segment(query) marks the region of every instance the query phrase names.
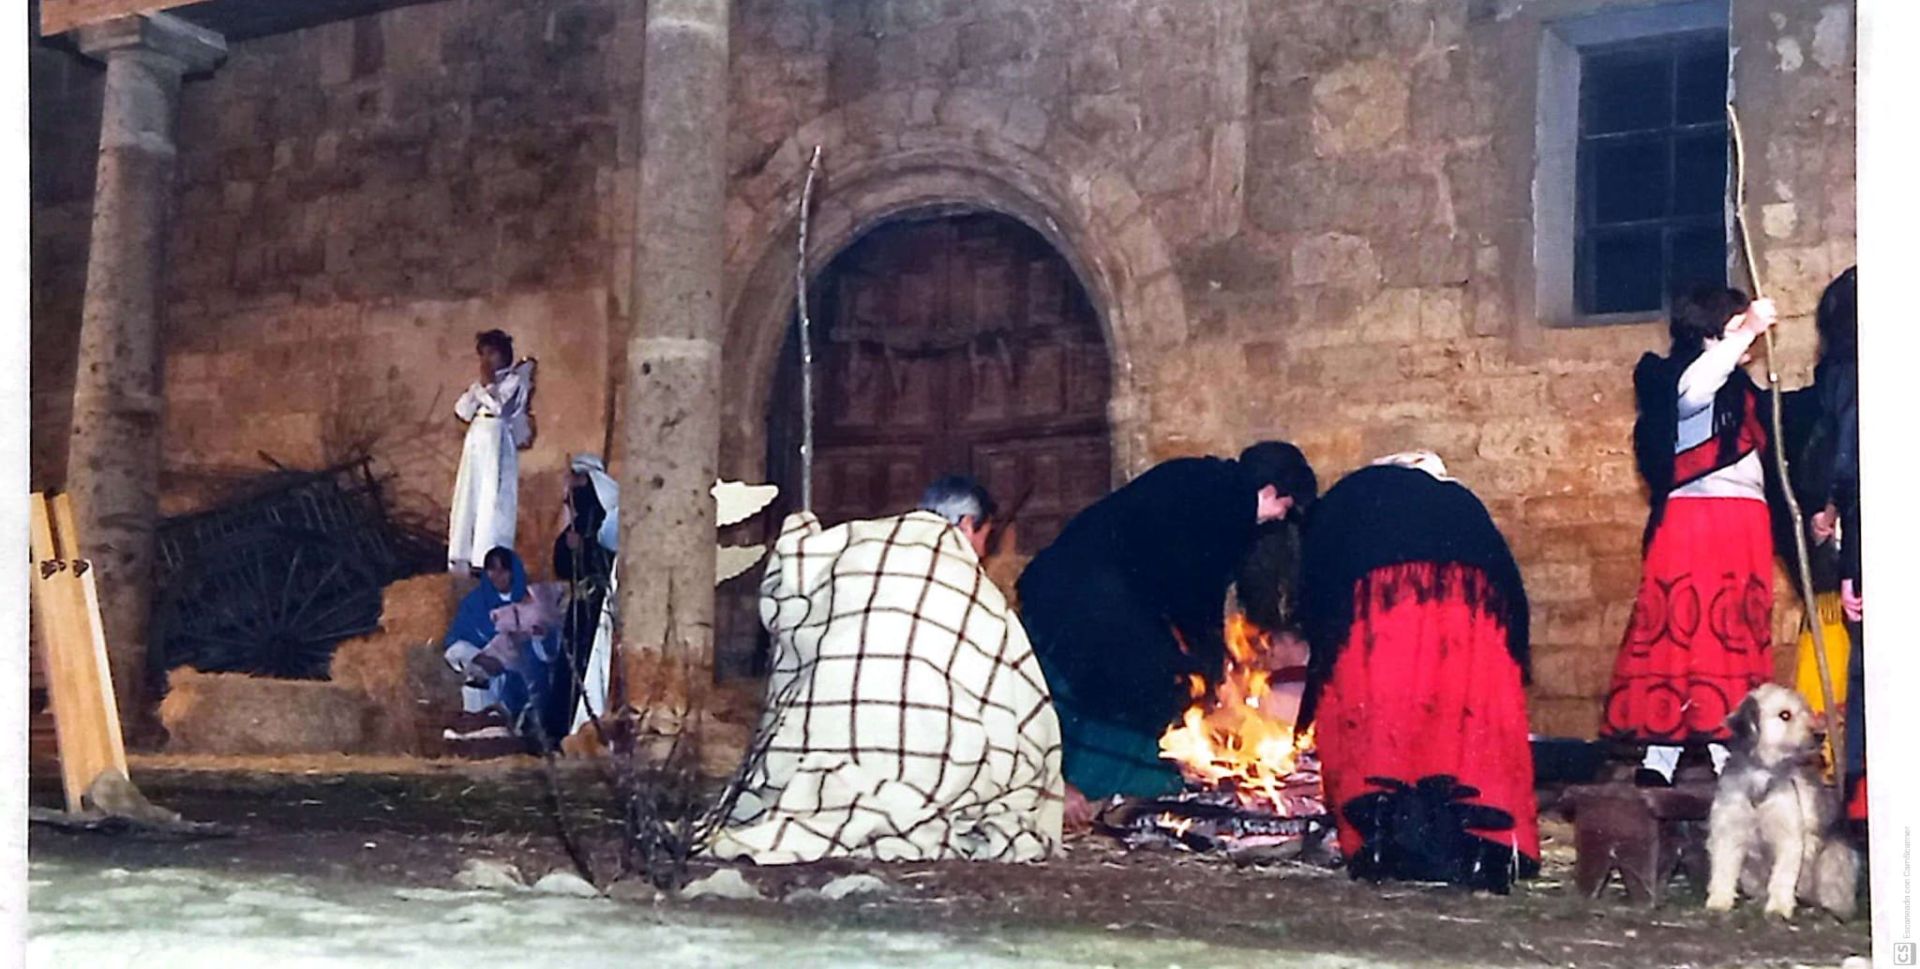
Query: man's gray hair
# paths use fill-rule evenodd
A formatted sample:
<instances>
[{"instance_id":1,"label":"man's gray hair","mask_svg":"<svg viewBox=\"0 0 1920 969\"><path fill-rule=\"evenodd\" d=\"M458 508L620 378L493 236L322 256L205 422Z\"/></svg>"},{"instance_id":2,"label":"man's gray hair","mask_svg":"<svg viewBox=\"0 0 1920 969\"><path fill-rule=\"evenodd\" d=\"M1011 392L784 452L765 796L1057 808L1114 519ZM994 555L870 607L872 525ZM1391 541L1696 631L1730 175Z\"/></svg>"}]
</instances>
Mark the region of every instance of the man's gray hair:
<instances>
[{"instance_id":1,"label":"man's gray hair","mask_svg":"<svg viewBox=\"0 0 1920 969\"><path fill-rule=\"evenodd\" d=\"M997 506L988 491L973 478L962 475L949 475L936 480L924 491L919 503L919 509L934 512L956 525L965 517L972 516L977 527L990 521L997 511Z\"/></svg>"}]
</instances>

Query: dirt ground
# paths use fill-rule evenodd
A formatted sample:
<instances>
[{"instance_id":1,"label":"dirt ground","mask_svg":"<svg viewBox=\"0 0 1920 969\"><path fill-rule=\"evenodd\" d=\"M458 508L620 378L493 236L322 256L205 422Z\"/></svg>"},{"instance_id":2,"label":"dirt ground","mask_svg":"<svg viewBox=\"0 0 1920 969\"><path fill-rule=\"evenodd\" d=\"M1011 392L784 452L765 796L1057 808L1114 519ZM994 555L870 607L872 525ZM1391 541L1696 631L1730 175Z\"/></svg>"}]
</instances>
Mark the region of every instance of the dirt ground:
<instances>
[{"instance_id":1,"label":"dirt ground","mask_svg":"<svg viewBox=\"0 0 1920 969\"><path fill-rule=\"evenodd\" d=\"M1100 835L1074 839L1062 856L1043 865L837 863L744 872L772 901L667 900L631 880L612 894L661 915L680 905L819 926L973 932L1065 927L1157 938L1192 938L1274 952L1323 952L1388 960L1476 965L1633 967L1834 966L1868 946L1865 916L1846 926L1813 912L1788 925L1763 919L1753 905L1726 916L1705 913L1698 890L1682 886L1660 911L1630 907L1616 885L1600 900L1581 899L1572 889L1570 826L1548 821L1543 876L1505 899L1443 887L1352 882L1341 872L1296 865L1241 869L1221 858L1166 852L1128 852ZM29 837L32 858L127 868L192 867L410 886L445 886L469 858L512 860L530 879L570 866L554 828L543 770L530 758L486 763L332 758L257 760L150 757L135 760L134 779L151 799L195 820L225 824L231 836L196 838L77 832L36 824ZM615 830L598 764L573 763L560 772L572 827L585 842L603 888L616 875ZM889 897L806 903L777 901L789 891L865 869L896 887ZM53 778L34 777L32 804L58 808L61 796Z\"/></svg>"}]
</instances>

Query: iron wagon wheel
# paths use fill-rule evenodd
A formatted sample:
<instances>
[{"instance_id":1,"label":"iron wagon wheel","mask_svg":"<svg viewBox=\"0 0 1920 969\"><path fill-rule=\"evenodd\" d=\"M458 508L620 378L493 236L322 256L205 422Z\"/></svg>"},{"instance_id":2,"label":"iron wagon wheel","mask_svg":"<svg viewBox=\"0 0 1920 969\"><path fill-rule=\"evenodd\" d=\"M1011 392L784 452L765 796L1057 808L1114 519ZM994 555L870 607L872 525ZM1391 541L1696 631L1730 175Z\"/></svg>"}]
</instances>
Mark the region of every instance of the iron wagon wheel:
<instances>
[{"instance_id":1,"label":"iron wagon wheel","mask_svg":"<svg viewBox=\"0 0 1920 969\"><path fill-rule=\"evenodd\" d=\"M155 613L153 642L160 646L157 673L185 664L205 672L241 672L282 678L315 679L327 677L334 649L340 641L377 629L382 605L382 586L377 569L357 555L351 546L320 532L293 528L266 528L205 547L182 567L163 594Z\"/></svg>"}]
</instances>

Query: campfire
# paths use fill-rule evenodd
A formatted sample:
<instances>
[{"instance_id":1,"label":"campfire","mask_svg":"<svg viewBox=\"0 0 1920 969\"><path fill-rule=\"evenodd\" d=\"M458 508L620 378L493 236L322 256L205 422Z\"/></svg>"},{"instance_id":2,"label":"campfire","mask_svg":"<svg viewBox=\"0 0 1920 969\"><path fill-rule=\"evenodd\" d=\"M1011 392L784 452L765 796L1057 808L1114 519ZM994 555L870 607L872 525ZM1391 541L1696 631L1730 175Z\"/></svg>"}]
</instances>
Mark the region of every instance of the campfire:
<instances>
[{"instance_id":1,"label":"campfire","mask_svg":"<svg viewBox=\"0 0 1920 969\"><path fill-rule=\"evenodd\" d=\"M1185 791L1173 797L1129 803L1107 821L1108 828L1133 847L1172 845L1199 851L1224 849L1235 856L1253 854L1288 858L1319 841L1328 827L1311 730L1296 737L1297 691L1275 690L1276 681L1299 682L1299 667L1275 669L1280 649L1271 636L1237 613L1229 618L1224 632L1228 653L1218 687L1209 692L1204 677L1192 677L1190 707L1159 738L1160 757L1176 763L1187 783Z\"/></svg>"}]
</instances>

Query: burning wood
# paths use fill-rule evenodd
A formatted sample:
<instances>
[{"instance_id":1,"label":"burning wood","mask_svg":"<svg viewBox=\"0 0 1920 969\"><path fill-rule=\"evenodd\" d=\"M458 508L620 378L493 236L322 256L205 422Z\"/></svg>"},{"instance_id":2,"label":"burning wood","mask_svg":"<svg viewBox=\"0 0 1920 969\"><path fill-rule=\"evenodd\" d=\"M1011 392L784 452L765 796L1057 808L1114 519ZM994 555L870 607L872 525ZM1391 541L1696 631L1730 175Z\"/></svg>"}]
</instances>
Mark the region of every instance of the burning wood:
<instances>
[{"instance_id":1,"label":"burning wood","mask_svg":"<svg viewBox=\"0 0 1920 969\"><path fill-rule=\"evenodd\" d=\"M1247 809L1235 792L1190 790L1172 798L1125 800L1103 812L1099 822L1106 833L1134 849L1174 848L1200 852L1226 850L1230 855L1257 854L1272 858L1292 857L1318 841L1329 825L1321 813L1286 816Z\"/></svg>"},{"instance_id":2,"label":"burning wood","mask_svg":"<svg viewBox=\"0 0 1920 969\"><path fill-rule=\"evenodd\" d=\"M1298 693L1275 692L1273 681L1282 650L1269 635L1237 613L1228 619L1225 635L1228 654L1219 687L1209 696L1203 679L1195 675L1191 685L1193 701L1180 720L1165 731L1159 741L1161 757L1175 762L1190 785L1206 791L1231 791L1245 809L1287 817L1323 814L1317 765L1312 761L1312 731L1296 735L1294 721L1298 708Z\"/></svg>"},{"instance_id":3,"label":"burning wood","mask_svg":"<svg viewBox=\"0 0 1920 969\"><path fill-rule=\"evenodd\" d=\"M1229 618L1225 632L1228 655L1219 686L1209 694L1203 678L1193 677L1191 706L1159 738L1161 756L1178 764L1188 789L1177 797L1123 802L1101 816L1102 827L1132 848L1175 847L1198 851L1225 850L1237 859L1275 860L1323 850L1331 823L1327 816L1311 731L1295 736L1298 690L1275 689L1275 679L1287 679L1285 647L1237 613Z\"/></svg>"}]
</instances>

